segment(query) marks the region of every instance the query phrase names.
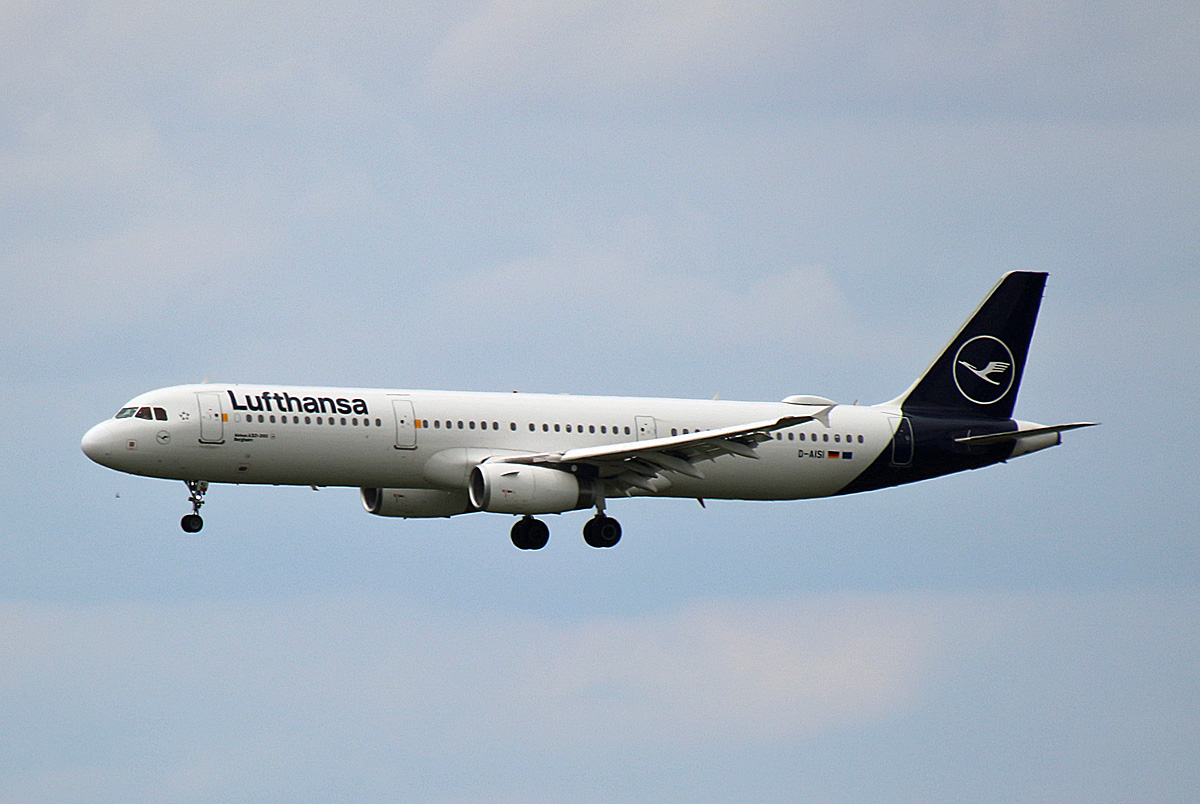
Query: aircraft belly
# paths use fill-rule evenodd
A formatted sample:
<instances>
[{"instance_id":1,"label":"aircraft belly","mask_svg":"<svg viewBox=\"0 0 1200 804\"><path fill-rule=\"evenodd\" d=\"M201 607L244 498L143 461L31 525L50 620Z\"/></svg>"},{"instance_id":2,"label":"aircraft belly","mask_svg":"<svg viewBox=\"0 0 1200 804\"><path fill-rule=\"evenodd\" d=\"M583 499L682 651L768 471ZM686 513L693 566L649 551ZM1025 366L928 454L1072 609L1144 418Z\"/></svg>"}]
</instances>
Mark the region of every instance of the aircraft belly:
<instances>
[{"instance_id":1,"label":"aircraft belly","mask_svg":"<svg viewBox=\"0 0 1200 804\"><path fill-rule=\"evenodd\" d=\"M175 463L167 473L154 473L155 476L183 479L201 478L211 482L291 485L404 487L423 484L415 467L418 450L404 451L395 449L388 439L363 436L348 438L342 433L330 434L337 437L313 434L298 438L285 432L260 433L254 438L232 439L223 445L196 445L185 459Z\"/></svg>"},{"instance_id":2,"label":"aircraft belly","mask_svg":"<svg viewBox=\"0 0 1200 804\"><path fill-rule=\"evenodd\" d=\"M663 492L663 496L721 499L780 500L821 497L835 494L871 464L878 451L853 453L850 459L839 457L799 457L799 450L783 447L784 452L767 455L756 461L738 457L723 458L699 465L706 476L702 479L693 479L674 472L669 475L672 485Z\"/></svg>"}]
</instances>

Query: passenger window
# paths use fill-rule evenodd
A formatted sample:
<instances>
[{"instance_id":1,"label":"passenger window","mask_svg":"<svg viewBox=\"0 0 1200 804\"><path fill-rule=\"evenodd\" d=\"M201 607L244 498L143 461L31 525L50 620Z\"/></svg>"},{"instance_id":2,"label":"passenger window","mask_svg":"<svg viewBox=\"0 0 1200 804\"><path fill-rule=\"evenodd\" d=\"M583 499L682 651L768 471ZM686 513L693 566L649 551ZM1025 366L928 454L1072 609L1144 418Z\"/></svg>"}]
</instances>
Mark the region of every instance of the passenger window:
<instances>
[{"instance_id":1,"label":"passenger window","mask_svg":"<svg viewBox=\"0 0 1200 804\"><path fill-rule=\"evenodd\" d=\"M469 429L474 430L476 426L476 424L474 421L470 421L469 424Z\"/></svg>"},{"instance_id":2,"label":"passenger window","mask_svg":"<svg viewBox=\"0 0 1200 804\"><path fill-rule=\"evenodd\" d=\"M517 427L517 426L515 422L510 422L510 430L512 431L516 431Z\"/></svg>"},{"instance_id":3,"label":"passenger window","mask_svg":"<svg viewBox=\"0 0 1200 804\"><path fill-rule=\"evenodd\" d=\"M307 416L305 418L305 424L307 425L312 423L311 417Z\"/></svg>"},{"instance_id":4,"label":"passenger window","mask_svg":"<svg viewBox=\"0 0 1200 804\"><path fill-rule=\"evenodd\" d=\"M829 434L827 433L825 434L823 434L823 440L826 442L830 441L829 440Z\"/></svg>"},{"instance_id":5,"label":"passenger window","mask_svg":"<svg viewBox=\"0 0 1200 804\"><path fill-rule=\"evenodd\" d=\"M858 435L857 438L858 443L864 443L864 439L862 435Z\"/></svg>"},{"instance_id":6,"label":"passenger window","mask_svg":"<svg viewBox=\"0 0 1200 804\"><path fill-rule=\"evenodd\" d=\"M536 431L536 427L534 423L529 423L528 427L530 432L532 432Z\"/></svg>"},{"instance_id":7,"label":"passenger window","mask_svg":"<svg viewBox=\"0 0 1200 804\"><path fill-rule=\"evenodd\" d=\"M559 424L555 422L554 427L554 431L556 432L560 432L561 428Z\"/></svg>"},{"instance_id":8,"label":"passenger window","mask_svg":"<svg viewBox=\"0 0 1200 804\"><path fill-rule=\"evenodd\" d=\"M788 433L788 440L790 441L794 441L795 439L795 433Z\"/></svg>"},{"instance_id":9,"label":"passenger window","mask_svg":"<svg viewBox=\"0 0 1200 804\"><path fill-rule=\"evenodd\" d=\"M569 424L567 424L566 427L566 432L570 433L571 431L572 433L572 426Z\"/></svg>"},{"instance_id":10,"label":"passenger window","mask_svg":"<svg viewBox=\"0 0 1200 804\"><path fill-rule=\"evenodd\" d=\"M595 434L596 430L594 425L589 425L589 426L588 430L590 434Z\"/></svg>"},{"instance_id":11,"label":"passenger window","mask_svg":"<svg viewBox=\"0 0 1200 804\"><path fill-rule=\"evenodd\" d=\"M840 434L835 434L834 437L834 441L836 442L840 442L841 438Z\"/></svg>"},{"instance_id":12,"label":"passenger window","mask_svg":"<svg viewBox=\"0 0 1200 804\"><path fill-rule=\"evenodd\" d=\"M625 435L631 435L631 428L627 426L624 429Z\"/></svg>"}]
</instances>

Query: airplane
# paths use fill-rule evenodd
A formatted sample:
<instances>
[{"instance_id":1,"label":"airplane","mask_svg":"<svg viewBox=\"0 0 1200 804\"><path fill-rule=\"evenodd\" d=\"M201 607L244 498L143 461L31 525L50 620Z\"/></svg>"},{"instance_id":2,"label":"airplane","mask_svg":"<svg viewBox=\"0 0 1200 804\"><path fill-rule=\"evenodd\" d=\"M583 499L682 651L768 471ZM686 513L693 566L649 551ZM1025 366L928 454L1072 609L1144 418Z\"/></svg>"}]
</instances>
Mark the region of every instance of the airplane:
<instances>
[{"instance_id":1,"label":"airplane","mask_svg":"<svg viewBox=\"0 0 1200 804\"><path fill-rule=\"evenodd\" d=\"M606 514L606 504L615 498L649 496L705 499L790 500L849 494L895 486L1002 462L1059 444L1063 432L1097 424L1082 422L1046 426L1011 418L1048 274L1017 271L1005 275L919 379L898 397L877 405L843 405L819 396L798 395L771 402L281 386L208 383L164 388L139 395L83 435L81 449L95 463L130 474L186 481L192 511L180 520L183 531L194 534L204 526L199 512L212 483L358 487L366 511L385 517L431 518L485 511L519 516L509 534L515 547L532 551L546 546L550 528L536 516L595 508L582 534L588 546L613 547L623 535L619 522Z\"/></svg>"}]
</instances>

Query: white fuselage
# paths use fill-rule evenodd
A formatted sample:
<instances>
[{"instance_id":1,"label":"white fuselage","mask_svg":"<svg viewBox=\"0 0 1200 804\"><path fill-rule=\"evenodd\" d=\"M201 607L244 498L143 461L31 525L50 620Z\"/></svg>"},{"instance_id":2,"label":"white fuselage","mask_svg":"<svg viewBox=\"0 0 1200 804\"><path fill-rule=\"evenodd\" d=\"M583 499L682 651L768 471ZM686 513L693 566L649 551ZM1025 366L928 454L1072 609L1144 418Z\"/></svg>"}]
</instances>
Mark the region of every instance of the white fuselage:
<instances>
[{"instance_id":1,"label":"white fuselage","mask_svg":"<svg viewBox=\"0 0 1200 804\"><path fill-rule=\"evenodd\" d=\"M87 433L82 448L96 462L129 473L162 478L230 483L466 490L470 467L489 457L565 452L577 448L634 442L795 415L797 404L555 395L205 384L165 388L140 395L127 404L124 417L105 420ZM753 450L757 459L724 453L700 464L702 478L671 472L669 484L660 490L631 493L681 497L779 500L836 494L875 460L890 443L899 415L895 410L839 405L828 412L827 422L809 421L776 432Z\"/></svg>"},{"instance_id":2,"label":"white fuselage","mask_svg":"<svg viewBox=\"0 0 1200 804\"><path fill-rule=\"evenodd\" d=\"M446 517L478 511L522 515L510 532L515 547L538 550L548 542L548 527L533 516L595 507L596 513L584 527L584 540L593 547L612 547L622 537L619 523L604 512L607 499L634 495L757 500L787 500L875 490L994 464L1059 444L1063 432L1093 425L1088 422L1044 426L1011 418L1046 276L1036 271L1006 274L920 378L895 400L871 407L841 406L820 397L792 396L778 403L527 394L209 384L170 387L143 394L83 436L83 450L94 462L129 473L186 481L192 510L180 523L185 532L195 533L204 525L199 513L210 482L358 487L364 508L371 514L393 517Z\"/></svg>"}]
</instances>

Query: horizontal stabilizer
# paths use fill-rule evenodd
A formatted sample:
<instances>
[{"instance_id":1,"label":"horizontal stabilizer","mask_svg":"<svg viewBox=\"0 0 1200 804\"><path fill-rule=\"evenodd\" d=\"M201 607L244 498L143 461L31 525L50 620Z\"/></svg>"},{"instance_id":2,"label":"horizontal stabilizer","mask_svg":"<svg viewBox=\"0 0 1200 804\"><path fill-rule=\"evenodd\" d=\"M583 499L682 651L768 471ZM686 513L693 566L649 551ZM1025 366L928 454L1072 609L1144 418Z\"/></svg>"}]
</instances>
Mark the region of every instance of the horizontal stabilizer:
<instances>
[{"instance_id":1,"label":"horizontal stabilizer","mask_svg":"<svg viewBox=\"0 0 1200 804\"><path fill-rule=\"evenodd\" d=\"M955 443L977 446L987 445L1012 441L1026 437L1065 432L1070 430L1099 425L1095 422L1081 422L1049 426L1035 427L1028 429L1020 429L1006 432L956 438Z\"/></svg>"}]
</instances>

